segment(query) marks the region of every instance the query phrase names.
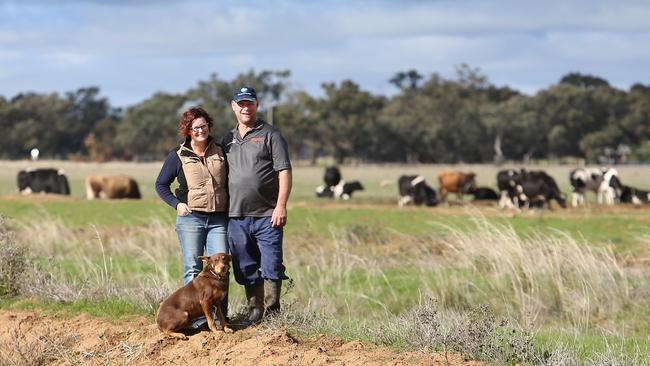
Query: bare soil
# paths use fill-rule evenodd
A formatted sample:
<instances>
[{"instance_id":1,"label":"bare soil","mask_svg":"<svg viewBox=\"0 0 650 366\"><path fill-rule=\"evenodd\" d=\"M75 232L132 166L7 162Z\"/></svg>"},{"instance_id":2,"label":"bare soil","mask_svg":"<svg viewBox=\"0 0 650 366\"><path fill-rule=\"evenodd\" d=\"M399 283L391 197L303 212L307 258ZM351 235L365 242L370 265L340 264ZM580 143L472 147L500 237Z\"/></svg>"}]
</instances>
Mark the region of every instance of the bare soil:
<instances>
[{"instance_id":1,"label":"bare soil","mask_svg":"<svg viewBox=\"0 0 650 366\"><path fill-rule=\"evenodd\" d=\"M69 318L61 318L55 314L32 310L0 310L0 364L23 365L111 365L115 364L142 365L369 365L486 365L481 362L467 360L461 355L456 354L412 352L397 353L385 347L380 347L361 341L346 342L334 337L322 335L303 340L296 339L285 330L274 330L249 328L230 334L203 331L190 336L187 341L163 337L154 324L145 317L115 323L83 314Z\"/></svg>"}]
</instances>

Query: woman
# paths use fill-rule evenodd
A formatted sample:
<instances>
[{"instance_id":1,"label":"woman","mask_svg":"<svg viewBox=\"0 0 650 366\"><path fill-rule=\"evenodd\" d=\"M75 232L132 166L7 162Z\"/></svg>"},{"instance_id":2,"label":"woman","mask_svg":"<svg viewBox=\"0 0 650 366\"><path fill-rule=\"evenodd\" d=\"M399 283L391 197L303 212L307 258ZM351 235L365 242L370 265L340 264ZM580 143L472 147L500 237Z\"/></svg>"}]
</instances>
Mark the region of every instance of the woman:
<instances>
[{"instance_id":1,"label":"woman","mask_svg":"<svg viewBox=\"0 0 650 366\"><path fill-rule=\"evenodd\" d=\"M221 146L209 134L214 121L202 107L191 107L181 115L178 131L186 139L180 146L175 148L167 155L156 181L156 191L163 201L177 210L176 227L182 253L183 265L183 280L186 285L203 269L202 261L196 257L203 255L211 255L218 252L228 253L227 230L227 211L228 207L226 162ZM227 296L221 305L224 317L227 313ZM170 187L175 178L179 185L173 194Z\"/></svg>"}]
</instances>

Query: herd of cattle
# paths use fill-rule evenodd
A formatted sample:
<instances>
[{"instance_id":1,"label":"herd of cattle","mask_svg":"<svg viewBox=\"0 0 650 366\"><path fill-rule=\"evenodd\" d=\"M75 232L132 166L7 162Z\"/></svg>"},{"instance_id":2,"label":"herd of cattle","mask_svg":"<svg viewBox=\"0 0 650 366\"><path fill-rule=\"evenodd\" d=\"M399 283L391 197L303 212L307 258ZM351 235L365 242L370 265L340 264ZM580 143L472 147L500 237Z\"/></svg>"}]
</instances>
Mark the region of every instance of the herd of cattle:
<instances>
[{"instance_id":1,"label":"herd of cattle","mask_svg":"<svg viewBox=\"0 0 650 366\"><path fill-rule=\"evenodd\" d=\"M20 170L17 176L18 191L22 194L41 193L49 193L66 195L70 195L70 189L68 180L63 170L47 168L34 169ZM139 199L141 196L137 182L132 178L124 175L110 176L88 175L85 179L86 199L120 199L124 198Z\"/></svg>"},{"instance_id":2,"label":"herd of cattle","mask_svg":"<svg viewBox=\"0 0 650 366\"><path fill-rule=\"evenodd\" d=\"M458 199L462 200L465 194L474 195L474 200L487 201L497 201L500 208L551 208L551 201L555 201L564 209L567 205L567 197L559 188L554 178L542 170L509 169L499 171L496 177L498 192L488 187L477 187L476 182L476 173L455 171L442 171L438 173L439 189L432 188L421 175L401 175L397 181L399 195L398 204L401 208L408 204L434 206L445 201L450 193L455 193ZM579 168L571 171L569 178L572 189L572 206L576 207L585 204L585 193L590 190L596 194L598 204L631 203L637 205L650 203L650 192L622 184L615 168ZM326 168L324 178L325 184L316 188L316 196L321 197L339 198L346 200L350 199L354 191L364 189L360 181L346 182L342 179L339 167L331 166Z\"/></svg>"},{"instance_id":3,"label":"herd of cattle","mask_svg":"<svg viewBox=\"0 0 650 366\"><path fill-rule=\"evenodd\" d=\"M439 189L432 188L421 175L403 175L398 178L399 207L409 204L433 206L445 201L450 193L455 193L458 199L462 200L465 194L473 195L475 200L488 200L497 201L500 208L512 208L551 207L551 201L555 201L564 209L567 205L567 197L559 188L553 177L541 170L507 169L498 172L496 178L498 192L488 187L477 187L476 182L476 174L457 171L442 171L438 173ZM585 204L585 193L590 190L596 194L598 204L631 203L637 205L650 203L650 192L625 185L614 168L579 168L571 171L569 178L572 189L571 206L576 207ZM88 175L85 180L86 198L91 199L119 199L123 198L140 199L141 195L136 180L125 175L111 176ZM68 180L63 171L54 169L27 169L19 172L17 178L19 193L26 194L42 192L69 195L70 191ZM365 189L358 180L348 182L342 179L341 171L336 165L325 168L324 184L316 188L316 196L349 200L355 191Z\"/></svg>"}]
</instances>

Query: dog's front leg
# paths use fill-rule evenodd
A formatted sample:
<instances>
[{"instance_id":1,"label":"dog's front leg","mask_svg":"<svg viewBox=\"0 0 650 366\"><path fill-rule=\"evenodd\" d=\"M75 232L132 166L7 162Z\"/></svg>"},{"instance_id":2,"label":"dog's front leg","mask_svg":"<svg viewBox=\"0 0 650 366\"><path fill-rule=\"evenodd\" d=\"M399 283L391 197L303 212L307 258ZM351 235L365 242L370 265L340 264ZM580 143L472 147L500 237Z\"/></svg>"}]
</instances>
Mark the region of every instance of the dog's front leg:
<instances>
[{"instance_id":1,"label":"dog's front leg","mask_svg":"<svg viewBox=\"0 0 650 366\"><path fill-rule=\"evenodd\" d=\"M212 305L209 301L205 300L200 300L200 304L203 311L208 324L209 329L214 333L218 333L211 311Z\"/></svg>"},{"instance_id":2,"label":"dog's front leg","mask_svg":"<svg viewBox=\"0 0 650 366\"><path fill-rule=\"evenodd\" d=\"M225 317L222 312L221 308L218 304L214 307L216 308L217 317L218 317L223 330L226 333L233 333L233 329L229 327L226 323Z\"/></svg>"}]
</instances>

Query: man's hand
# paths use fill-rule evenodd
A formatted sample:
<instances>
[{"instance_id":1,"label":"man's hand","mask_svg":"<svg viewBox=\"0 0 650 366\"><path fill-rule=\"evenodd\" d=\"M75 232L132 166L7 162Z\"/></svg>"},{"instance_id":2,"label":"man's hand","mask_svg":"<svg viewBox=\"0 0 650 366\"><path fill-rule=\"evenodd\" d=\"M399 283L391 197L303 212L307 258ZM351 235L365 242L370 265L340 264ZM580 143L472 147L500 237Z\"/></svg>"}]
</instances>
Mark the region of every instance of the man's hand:
<instances>
[{"instance_id":1,"label":"man's hand","mask_svg":"<svg viewBox=\"0 0 650 366\"><path fill-rule=\"evenodd\" d=\"M289 196L291 191L292 183L292 173L291 169L286 169L279 172L278 176L279 182L279 189L277 203L272 215L271 221L272 227L283 227L287 222L287 211L286 207Z\"/></svg>"},{"instance_id":2,"label":"man's hand","mask_svg":"<svg viewBox=\"0 0 650 366\"><path fill-rule=\"evenodd\" d=\"M286 207L282 206L278 206L274 209L271 220L272 227L283 227L287 222L287 212Z\"/></svg>"},{"instance_id":3,"label":"man's hand","mask_svg":"<svg viewBox=\"0 0 650 366\"><path fill-rule=\"evenodd\" d=\"M180 216L187 216L191 211L191 210L187 204L180 202L182 203L178 203L176 207L177 213Z\"/></svg>"}]
</instances>

